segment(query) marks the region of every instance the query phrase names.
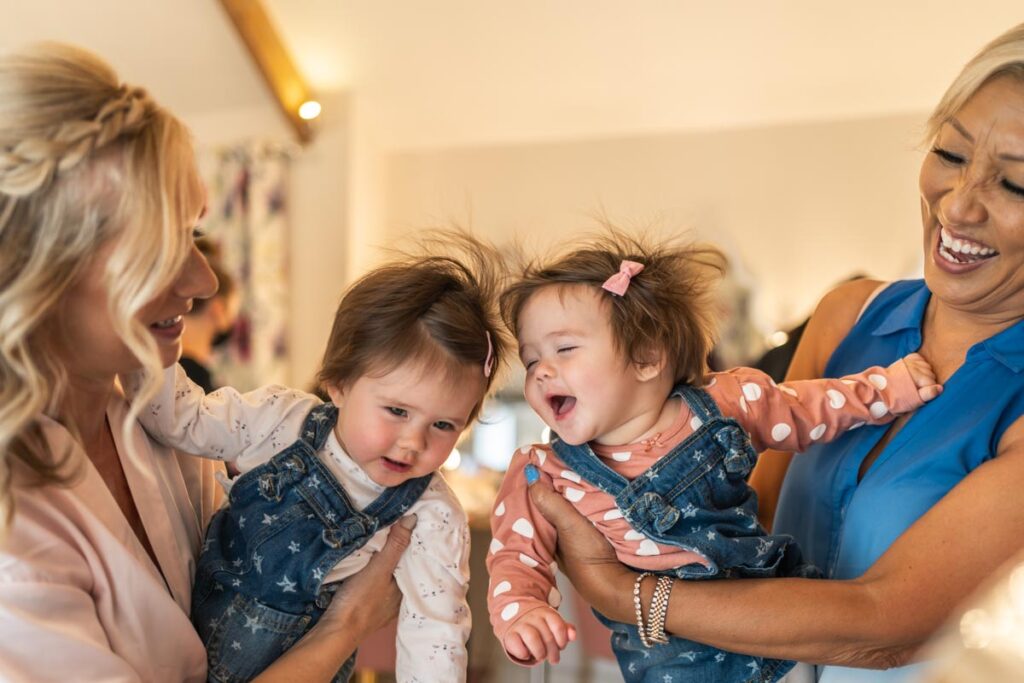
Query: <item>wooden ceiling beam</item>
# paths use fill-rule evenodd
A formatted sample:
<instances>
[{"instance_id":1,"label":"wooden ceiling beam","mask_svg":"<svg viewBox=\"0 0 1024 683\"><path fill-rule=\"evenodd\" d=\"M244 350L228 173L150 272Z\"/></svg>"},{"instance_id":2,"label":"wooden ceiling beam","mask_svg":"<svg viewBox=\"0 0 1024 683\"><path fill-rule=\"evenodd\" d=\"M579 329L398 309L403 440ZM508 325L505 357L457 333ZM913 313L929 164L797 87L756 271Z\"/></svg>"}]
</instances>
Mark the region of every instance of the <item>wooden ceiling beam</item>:
<instances>
[{"instance_id":1,"label":"wooden ceiling beam","mask_svg":"<svg viewBox=\"0 0 1024 683\"><path fill-rule=\"evenodd\" d=\"M311 98L308 85L294 63L287 49L260 0L219 0L258 68L280 108L294 130L300 142L307 143L314 137L310 123L299 116L299 107Z\"/></svg>"}]
</instances>

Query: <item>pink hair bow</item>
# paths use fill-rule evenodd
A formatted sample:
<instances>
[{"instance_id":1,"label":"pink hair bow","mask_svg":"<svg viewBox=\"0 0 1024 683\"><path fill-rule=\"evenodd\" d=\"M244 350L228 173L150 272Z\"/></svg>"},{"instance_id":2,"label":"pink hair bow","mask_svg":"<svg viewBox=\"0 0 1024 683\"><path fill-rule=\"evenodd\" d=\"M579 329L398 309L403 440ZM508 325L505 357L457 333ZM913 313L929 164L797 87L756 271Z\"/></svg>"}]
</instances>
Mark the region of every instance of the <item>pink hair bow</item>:
<instances>
[{"instance_id":1,"label":"pink hair bow","mask_svg":"<svg viewBox=\"0 0 1024 683\"><path fill-rule=\"evenodd\" d=\"M623 297L629 286L632 278L644 270L644 264L628 260L623 260L620 265L619 271L611 276L603 283L602 288L611 293Z\"/></svg>"}]
</instances>

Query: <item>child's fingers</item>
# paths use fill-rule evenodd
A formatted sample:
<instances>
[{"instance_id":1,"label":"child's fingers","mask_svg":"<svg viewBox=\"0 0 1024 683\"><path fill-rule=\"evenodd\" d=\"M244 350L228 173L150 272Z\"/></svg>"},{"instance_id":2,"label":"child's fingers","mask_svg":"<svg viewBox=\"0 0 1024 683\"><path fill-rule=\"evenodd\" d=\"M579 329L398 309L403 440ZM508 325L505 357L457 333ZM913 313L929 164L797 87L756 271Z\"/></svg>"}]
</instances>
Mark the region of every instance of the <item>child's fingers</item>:
<instances>
[{"instance_id":1,"label":"child's fingers","mask_svg":"<svg viewBox=\"0 0 1024 683\"><path fill-rule=\"evenodd\" d=\"M570 625L566 622L557 613L553 612L545 616L545 621L554 638L555 643L559 650L564 649L570 640L569 635L569 631Z\"/></svg>"},{"instance_id":2,"label":"child's fingers","mask_svg":"<svg viewBox=\"0 0 1024 683\"><path fill-rule=\"evenodd\" d=\"M524 624L518 629L518 633L527 649L530 654L522 659L532 659L539 662L547 657L547 648L544 638L539 631L537 627L532 624Z\"/></svg>"},{"instance_id":3,"label":"child's fingers","mask_svg":"<svg viewBox=\"0 0 1024 683\"><path fill-rule=\"evenodd\" d=\"M924 388L930 385L937 383L937 378L933 368L929 362L923 358L920 354L912 353L905 357L904 361L908 369L915 384L919 388Z\"/></svg>"},{"instance_id":4,"label":"child's fingers","mask_svg":"<svg viewBox=\"0 0 1024 683\"><path fill-rule=\"evenodd\" d=\"M558 664L560 660L560 654L562 647L560 647L553 632L546 625L539 630L543 638L547 654L547 660L552 664Z\"/></svg>"},{"instance_id":5,"label":"child's fingers","mask_svg":"<svg viewBox=\"0 0 1024 683\"><path fill-rule=\"evenodd\" d=\"M513 658L526 662L532 659L530 651L517 632L510 631L505 638L504 646L506 650Z\"/></svg>"},{"instance_id":6,"label":"child's fingers","mask_svg":"<svg viewBox=\"0 0 1024 683\"><path fill-rule=\"evenodd\" d=\"M919 389L919 395L922 401L928 402L938 397L942 391L942 386L938 384L931 384L933 385L926 386Z\"/></svg>"},{"instance_id":7,"label":"child's fingers","mask_svg":"<svg viewBox=\"0 0 1024 683\"><path fill-rule=\"evenodd\" d=\"M577 636L576 628L573 625L569 624L567 626L568 633L568 637L569 641L575 641Z\"/></svg>"}]
</instances>

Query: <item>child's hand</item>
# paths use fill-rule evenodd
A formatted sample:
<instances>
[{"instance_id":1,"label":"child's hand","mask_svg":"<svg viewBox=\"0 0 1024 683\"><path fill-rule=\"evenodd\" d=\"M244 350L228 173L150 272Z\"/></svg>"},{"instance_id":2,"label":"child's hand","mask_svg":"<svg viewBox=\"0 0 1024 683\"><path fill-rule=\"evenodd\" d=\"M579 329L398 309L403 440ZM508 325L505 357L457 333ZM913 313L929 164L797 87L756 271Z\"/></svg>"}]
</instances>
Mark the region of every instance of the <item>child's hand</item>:
<instances>
[{"instance_id":1,"label":"child's hand","mask_svg":"<svg viewBox=\"0 0 1024 683\"><path fill-rule=\"evenodd\" d=\"M507 652L513 657L531 665L546 659L552 664L558 664L561 650L576 638L576 628L565 622L555 609L548 607L539 607L528 612L515 622L505 635L503 645Z\"/></svg>"},{"instance_id":2,"label":"child's hand","mask_svg":"<svg viewBox=\"0 0 1024 683\"><path fill-rule=\"evenodd\" d=\"M942 392L942 387L937 381L936 375L930 363L917 353L910 353L902 359L905 363L918 390L919 395L922 401L927 402L936 398Z\"/></svg>"}]
</instances>

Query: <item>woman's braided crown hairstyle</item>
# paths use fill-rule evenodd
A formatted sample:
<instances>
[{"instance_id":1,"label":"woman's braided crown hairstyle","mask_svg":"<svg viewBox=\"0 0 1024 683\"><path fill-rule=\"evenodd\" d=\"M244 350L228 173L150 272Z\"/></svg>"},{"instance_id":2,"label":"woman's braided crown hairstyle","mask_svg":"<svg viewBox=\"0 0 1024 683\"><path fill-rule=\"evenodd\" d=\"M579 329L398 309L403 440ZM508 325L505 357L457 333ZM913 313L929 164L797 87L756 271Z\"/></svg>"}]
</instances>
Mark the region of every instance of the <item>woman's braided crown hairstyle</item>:
<instances>
[{"instance_id":1,"label":"woman's braided crown hairstyle","mask_svg":"<svg viewBox=\"0 0 1024 683\"><path fill-rule=\"evenodd\" d=\"M155 104L144 90L121 84L111 67L86 51L68 45L44 44L0 58L0 521L13 513L10 492L12 457L20 460L34 472L39 482L67 482L74 473L63 468L66 457L49 453L42 440L39 417L58 414L66 387L65 350L61 348L61 299L104 245L114 243L105 270L109 296L106 303L116 332L153 377L139 401L154 391L160 363L155 342L134 315L170 284L184 262L191 244L182 226L195 217L204 202L188 133L180 122Z\"/></svg>"}]
</instances>

